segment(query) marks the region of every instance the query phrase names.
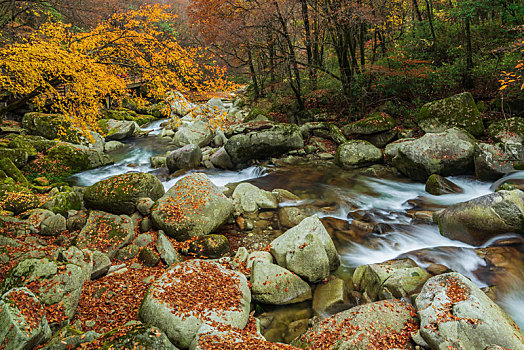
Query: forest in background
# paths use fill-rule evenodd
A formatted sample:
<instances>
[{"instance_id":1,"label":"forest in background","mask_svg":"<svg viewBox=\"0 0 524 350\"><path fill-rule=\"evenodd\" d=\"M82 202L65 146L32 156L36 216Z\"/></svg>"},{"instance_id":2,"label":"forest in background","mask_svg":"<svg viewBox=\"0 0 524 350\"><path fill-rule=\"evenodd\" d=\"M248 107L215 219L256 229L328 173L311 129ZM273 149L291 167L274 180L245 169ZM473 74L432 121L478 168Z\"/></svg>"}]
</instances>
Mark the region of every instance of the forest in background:
<instances>
[{"instance_id":1,"label":"forest in background","mask_svg":"<svg viewBox=\"0 0 524 350\"><path fill-rule=\"evenodd\" d=\"M517 0L396 0L392 1L378 0L224 0L108 1L88 0L44 1L40 0L24 1L0 0L2 43L4 47L22 39L48 21L69 23L73 32L86 32L117 13L157 3L170 6L169 12L177 15L159 26L164 33L173 37L184 48L204 48L206 55L201 57L209 66L225 65L231 78L237 83L249 84L249 97L265 114L295 122L308 121L323 113L329 119L353 120L372 111L379 109L399 119L409 118L424 103L463 91L471 91L475 98L486 102L493 111L502 112L504 103L507 112L519 114L524 110L521 96L524 2ZM144 68L135 65L136 72Z\"/></svg>"}]
</instances>

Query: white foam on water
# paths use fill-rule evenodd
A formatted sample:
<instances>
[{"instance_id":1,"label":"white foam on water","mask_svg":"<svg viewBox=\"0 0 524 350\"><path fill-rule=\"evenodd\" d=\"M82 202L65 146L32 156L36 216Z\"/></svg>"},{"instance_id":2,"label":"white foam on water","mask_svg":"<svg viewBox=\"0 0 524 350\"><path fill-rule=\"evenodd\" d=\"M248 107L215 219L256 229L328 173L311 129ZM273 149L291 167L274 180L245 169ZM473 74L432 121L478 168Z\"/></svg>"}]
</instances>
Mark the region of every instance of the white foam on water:
<instances>
[{"instance_id":1,"label":"white foam on water","mask_svg":"<svg viewBox=\"0 0 524 350\"><path fill-rule=\"evenodd\" d=\"M148 124L142 127L141 126L141 130L147 132L149 131L148 135L157 135L161 133L162 128L160 125L166 121L168 120L166 119L161 119Z\"/></svg>"},{"instance_id":2,"label":"white foam on water","mask_svg":"<svg viewBox=\"0 0 524 350\"><path fill-rule=\"evenodd\" d=\"M521 284L514 287L511 291L506 293L501 297L497 300L497 304L507 312L517 324L520 328L524 330L524 285L521 281Z\"/></svg>"},{"instance_id":3,"label":"white foam on water","mask_svg":"<svg viewBox=\"0 0 524 350\"><path fill-rule=\"evenodd\" d=\"M173 178L168 181L164 182L164 188L167 190L174 186L178 180L192 173L199 172L205 173L214 184L219 187L224 186L230 183L234 183L241 182L265 176L266 172L265 168L261 167L252 166L241 170L236 171L226 170L208 169L192 170L181 176Z\"/></svg>"}]
</instances>

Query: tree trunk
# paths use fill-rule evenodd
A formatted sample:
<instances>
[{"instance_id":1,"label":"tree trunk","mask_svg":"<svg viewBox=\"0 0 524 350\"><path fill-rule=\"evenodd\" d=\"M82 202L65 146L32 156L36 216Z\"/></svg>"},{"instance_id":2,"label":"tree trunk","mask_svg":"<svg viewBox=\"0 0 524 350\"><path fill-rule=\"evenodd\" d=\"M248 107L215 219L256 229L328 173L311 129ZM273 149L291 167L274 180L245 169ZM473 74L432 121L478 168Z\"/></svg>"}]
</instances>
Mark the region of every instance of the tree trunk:
<instances>
[{"instance_id":1,"label":"tree trunk","mask_svg":"<svg viewBox=\"0 0 524 350\"><path fill-rule=\"evenodd\" d=\"M465 19L465 24L466 56L466 68L464 76L464 87L469 89L473 87L472 74L471 72L473 67L472 47L471 36L471 32L470 19L469 17Z\"/></svg>"}]
</instances>

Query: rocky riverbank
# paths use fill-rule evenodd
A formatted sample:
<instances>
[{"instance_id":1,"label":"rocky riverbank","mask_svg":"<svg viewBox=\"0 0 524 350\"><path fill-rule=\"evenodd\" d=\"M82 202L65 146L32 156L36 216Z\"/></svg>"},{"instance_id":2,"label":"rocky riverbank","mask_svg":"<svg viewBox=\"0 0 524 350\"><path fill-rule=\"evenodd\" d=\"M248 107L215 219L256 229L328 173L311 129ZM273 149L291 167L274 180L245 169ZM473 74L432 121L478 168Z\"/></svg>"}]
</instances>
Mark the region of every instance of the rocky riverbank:
<instances>
[{"instance_id":1,"label":"rocky riverbank","mask_svg":"<svg viewBox=\"0 0 524 350\"><path fill-rule=\"evenodd\" d=\"M483 180L495 180L519 167L523 157L519 118L511 118L511 133L501 123L492 123L485 132L480 113L469 93L425 105L416 121L426 135L410 139L420 131L399 129L389 115L380 112L346 125L314 121L300 126L273 122L268 116L244 109L240 99L224 102L217 98L198 106L182 100L170 107L182 119L177 123L167 121L154 139L172 149L167 154L151 157L151 173L134 172L109 177L86 187L71 186L63 180L69 175L108 164L129 137L147 137L138 124L152 122L161 106L151 106L146 110L121 109L108 111L101 125L106 135L83 139L69 124L64 127L59 116L28 113L21 124L2 125L0 172L0 296L0 347L7 349L129 348L162 349L292 349L296 348L319 349L524 349L523 333L512 319L493 301L496 288L481 289L462 274L439 263L403 257L348 269L341 265L343 244L377 240L393 230L391 222L370 219L372 211L361 210L356 202L343 219L333 214L338 204L319 201L283 187L262 188L246 182L219 187L197 169L239 169L263 163L302 169L304 184L309 166L340 173L333 181L347 181L361 174L378 178L401 175L426 184L426 191L437 197L462 193L464 188L443 176L472 174ZM498 184L499 190L444 207L425 206L421 197L411 208L407 224L437 225L442 236L469 246L489 268L518 276L523 271L521 234L524 215L524 198L518 181ZM207 114L225 115L232 123L223 131L214 130L208 123ZM509 245L479 247L498 235L518 234L507 238ZM496 143L477 142L486 131Z\"/></svg>"}]
</instances>

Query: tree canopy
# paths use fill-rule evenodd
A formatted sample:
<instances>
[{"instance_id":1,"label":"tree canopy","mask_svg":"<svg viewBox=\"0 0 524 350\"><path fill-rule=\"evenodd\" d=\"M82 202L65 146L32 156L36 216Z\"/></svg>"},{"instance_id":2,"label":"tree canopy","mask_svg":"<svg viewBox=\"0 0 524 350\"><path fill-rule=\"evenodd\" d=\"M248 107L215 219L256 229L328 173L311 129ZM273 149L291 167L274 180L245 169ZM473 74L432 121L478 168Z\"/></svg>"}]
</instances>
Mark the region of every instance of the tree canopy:
<instances>
[{"instance_id":1,"label":"tree canopy","mask_svg":"<svg viewBox=\"0 0 524 350\"><path fill-rule=\"evenodd\" d=\"M227 90L233 86L225 77L223 69L215 65L205 50L199 47L181 46L172 27L177 16L168 11L168 7L163 5L146 5L139 9L115 14L88 31L78 31L63 22L47 22L21 41L4 43L0 48L0 85L3 91L9 95L9 103L0 110L0 115L32 99L37 108L42 108L68 116L75 125L83 129L95 129L101 106L106 97L119 98L128 92L126 78L136 75L145 82L145 89L150 97L164 99L170 89L184 93L190 90L201 91ZM65 94L58 91L59 85L65 87Z\"/></svg>"}]
</instances>

